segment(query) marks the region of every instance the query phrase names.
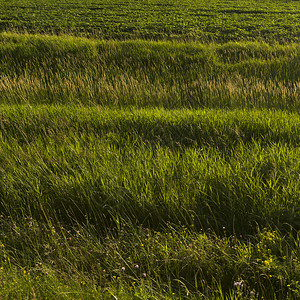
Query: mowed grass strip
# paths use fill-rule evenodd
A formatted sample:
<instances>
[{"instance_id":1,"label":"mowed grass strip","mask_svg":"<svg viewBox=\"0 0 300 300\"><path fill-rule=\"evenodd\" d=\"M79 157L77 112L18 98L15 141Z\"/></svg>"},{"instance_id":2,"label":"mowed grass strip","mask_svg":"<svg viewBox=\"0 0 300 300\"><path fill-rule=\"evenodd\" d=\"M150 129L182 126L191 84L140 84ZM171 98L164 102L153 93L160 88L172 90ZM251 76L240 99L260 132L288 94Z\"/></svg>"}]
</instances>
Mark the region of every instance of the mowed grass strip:
<instances>
[{"instance_id":1,"label":"mowed grass strip","mask_svg":"<svg viewBox=\"0 0 300 300\"><path fill-rule=\"evenodd\" d=\"M141 107L190 108L214 107L225 108L266 108L298 110L300 95L299 81L300 75L300 51L299 44L271 45L265 43L253 42L228 43L223 45L211 44L138 41L109 41L89 40L84 38L24 35L1 33L0 38L2 42L0 46L0 103L5 104L67 104L100 105L120 107L129 106Z\"/></svg>"},{"instance_id":2,"label":"mowed grass strip","mask_svg":"<svg viewBox=\"0 0 300 300\"><path fill-rule=\"evenodd\" d=\"M115 227L119 219L132 223L158 228L168 222L191 225L201 228L211 228L218 233L224 225L230 232L253 233L266 226L278 227L284 230L291 226L299 229L299 162L298 139L299 117L294 114L254 111L190 111L140 110L132 111L89 108L52 107L8 107L1 110L1 161L3 177L1 183L1 210L6 214L22 217L47 218L64 222L91 222L99 229Z\"/></svg>"}]
</instances>

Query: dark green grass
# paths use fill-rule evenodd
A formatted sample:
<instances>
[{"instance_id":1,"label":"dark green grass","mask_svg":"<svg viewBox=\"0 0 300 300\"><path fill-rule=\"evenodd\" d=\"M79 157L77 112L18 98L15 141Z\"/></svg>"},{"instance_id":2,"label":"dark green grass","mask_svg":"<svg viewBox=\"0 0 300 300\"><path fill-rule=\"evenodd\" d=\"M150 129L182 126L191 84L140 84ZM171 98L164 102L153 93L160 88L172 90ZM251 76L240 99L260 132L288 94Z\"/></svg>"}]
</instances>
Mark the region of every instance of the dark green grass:
<instances>
[{"instance_id":1,"label":"dark green grass","mask_svg":"<svg viewBox=\"0 0 300 300\"><path fill-rule=\"evenodd\" d=\"M19 30L34 33L71 33L75 35L93 36L108 39L130 39L134 38L161 39L194 39L206 41L226 42L232 40L253 40L257 39L269 41L299 41L300 6L298 1L224 1L215 0L211 1L180 1L176 0L168 1L161 0L135 1L107 0L103 1L79 0L56 1L42 0L5 0L0 2L0 30Z\"/></svg>"}]
</instances>

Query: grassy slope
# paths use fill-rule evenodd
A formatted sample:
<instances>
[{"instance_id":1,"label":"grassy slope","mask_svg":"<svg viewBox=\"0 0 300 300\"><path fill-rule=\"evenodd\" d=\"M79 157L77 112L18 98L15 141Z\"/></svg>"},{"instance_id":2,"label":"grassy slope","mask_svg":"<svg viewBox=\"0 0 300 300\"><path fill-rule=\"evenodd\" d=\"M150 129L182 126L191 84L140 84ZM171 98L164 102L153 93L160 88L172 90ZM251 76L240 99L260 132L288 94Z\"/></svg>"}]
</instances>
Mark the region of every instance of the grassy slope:
<instances>
[{"instance_id":1,"label":"grassy slope","mask_svg":"<svg viewBox=\"0 0 300 300\"><path fill-rule=\"evenodd\" d=\"M88 40L84 38L38 36L4 33L0 34L0 96L1 106L0 171L2 175L0 182L1 210L0 259L1 297L8 298L110 299L116 297L123 299L166 299L191 298L223 299L225 294L232 299L288 298L295 299L300 294L299 280L299 150L299 43L277 44L284 39L294 41L297 33L297 2L281 3L191 3L185 10L179 2L165 4L136 2L127 8L132 14L119 14L125 7L119 3L77 3L45 2L10 1L0 3L0 13L5 16L0 23L3 28L25 29L37 32L56 30L52 18L65 32L71 28L71 23L62 24L62 15L68 14L68 23L72 18L77 27L72 33L90 35L101 17L105 17L103 31L95 35L107 38L186 38L210 40L212 32L218 41L261 38L274 43L248 42L203 45L197 42L109 41ZM144 19L126 17L143 9ZM28 13L37 9L41 12L34 20ZM195 15L209 12L220 18ZM252 28L244 22L251 14ZM170 17L157 22L168 11ZM117 31L114 21L120 22ZM188 12L190 23L186 24Z\"/></svg>"}]
</instances>

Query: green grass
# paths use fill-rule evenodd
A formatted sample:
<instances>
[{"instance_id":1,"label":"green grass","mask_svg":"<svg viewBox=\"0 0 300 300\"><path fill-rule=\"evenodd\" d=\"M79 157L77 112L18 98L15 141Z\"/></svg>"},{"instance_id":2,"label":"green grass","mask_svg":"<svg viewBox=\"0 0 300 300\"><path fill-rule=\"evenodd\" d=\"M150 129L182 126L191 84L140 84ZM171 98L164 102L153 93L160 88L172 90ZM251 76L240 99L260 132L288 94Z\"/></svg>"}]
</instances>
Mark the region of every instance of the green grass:
<instances>
[{"instance_id":1,"label":"green grass","mask_svg":"<svg viewBox=\"0 0 300 300\"><path fill-rule=\"evenodd\" d=\"M225 108L267 108L295 110L299 109L300 48L298 43L284 45L253 42L228 43L223 45L214 44L134 41L105 41L89 40L82 38L33 36L2 33L0 48L1 104L67 104L104 105L118 107L132 106L139 107L192 108L214 107Z\"/></svg>"},{"instance_id":2,"label":"green grass","mask_svg":"<svg viewBox=\"0 0 300 300\"><path fill-rule=\"evenodd\" d=\"M1 294L4 298L29 298L90 299L110 299L114 296L123 299L197 299L201 298L208 299L281 299L296 299L299 292L299 236L294 237L290 234L281 237L276 231L264 230L248 241L241 241L235 236L219 238L209 233L193 233L184 228L180 230L173 226L168 226L164 232L157 232L152 230L123 226L122 223L116 235L108 233L101 238L95 238L95 232L92 227L87 231L75 227L70 230L60 227L48 227L29 219L25 219L22 226L18 226L10 219L2 219L0 226L5 235L5 246L2 245L1 252L11 259L3 261L0 273L2 285ZM234 283L241 283L242 286L234 287Z\"/></svg>"},{"instance_id":3,"label":"green grass","mask_svg":"<svg viewBox=\"0 0 300 300\"><path fill-rule=\"evenodd\" d=\"M300 229L299 160L300 124L299 107L300 87L299 5L297 1L237 1L221 2L137 1L133 2L109 1L14 1L0 2L0 299L298 299L300 295L299 233ZM42 35L55 32L62 35Z\"/></svg>"},{"instance_id":4,"label":"green grass","mask_svg":"<svg viewBox=\"0 0 300 300\"><path fill-rule=\"evenodd\" d=\"M1 189L2 207L6 214L44 220L46 216L69 222L73 219L79 222L88 220L100 229L115 221L116 216L130 223L142 224L158 229L167 222L196 226L198 230L212 228L218 232L224 226L232 233L251 233L268 226L275 226L284 229L288 224L298 230L299 225L298 149L300 120L298 115L260 111L241 111L205 110L201 111L129 110L113 110L105 108L37 107L21 107L2 107L1 125L2 131L2 149L1 153L2 171L5 175Z\"/></svg>"},{"instance_id":5,"label":"green grass","mask_svg":"<svg viewBox=\"0 0 300 300\"><path fill-rule=\"evenodd\" d=\"M293 297L299 293L299 249L298 245L299 215L299 185L298 114L267 111L227 110L199 110L125 109L93 108L73 106L3 106L1 110L1 169L2 175L1 194L3 261L6 272L2 275L15 277L17 286L29 276L32 283L23 285L24 293L53 297L57 295L67 299L69 285L72 291L68 299L76 296L94 298L111 293L130 299L135 293L144 300L152 294L154 298L185 298L187 293L197 298L201 293L208 298L222 298L230 290L241 299L255 289L256 297ZM4 294L17 295L8 283L3 287ZM232 284L241 281L244 287L237 290ZM61 283L54 283L56 291L50 286L53 279ZM144 267L135 271L134 264ZM77 230L84 232L84 236L78 235ZM126 272L117 264L124 265Z\"/></svg>"},{"instance_id":6,"label":"green grass","mask_svg":"<svg viewBox=\"0 0 300 300\"><path fill-rule=\"evenodd\" d=\"M300 5L298 1L253 1L249 0L231 1L225 1L214 0L210 1L188 0L183 2L176 0L169 1L161 0L133 1L107 0L103 1L81 0L54 1L44 0L3 0L0 4L0 30L10 30L27 31L33 33L65 33L109 39L133 39L137 38L150 39L165 39L194 40L224 42L232 40L254 40L258 39L268 41L299 41L299 17Z\"/></svg>"}]
</instances>

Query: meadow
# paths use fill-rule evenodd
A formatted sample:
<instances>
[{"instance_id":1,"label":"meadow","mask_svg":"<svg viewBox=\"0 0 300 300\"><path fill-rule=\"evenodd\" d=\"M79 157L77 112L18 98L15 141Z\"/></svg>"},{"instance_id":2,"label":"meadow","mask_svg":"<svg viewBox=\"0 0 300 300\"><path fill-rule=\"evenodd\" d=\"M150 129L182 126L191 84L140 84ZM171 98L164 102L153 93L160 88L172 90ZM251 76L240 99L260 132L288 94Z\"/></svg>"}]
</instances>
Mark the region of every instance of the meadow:
<instances>
[{"instance_id":1,"label":"meadow","mask_svg":"<svg viewBox=\"0 0 300 300\"><path fill-rule=\"evenodd\" d=\"M205 1L108 1L70 0L64 1L14 0L0 2L0 288L0 299L298 299L300 295L300 150L300 85L299 2L295 1Z\"/></svg>"}]
</instances>

